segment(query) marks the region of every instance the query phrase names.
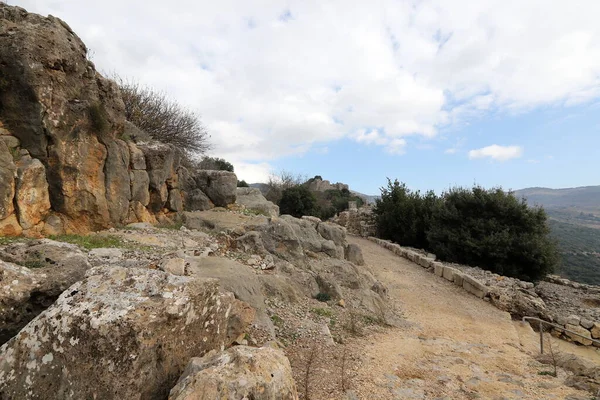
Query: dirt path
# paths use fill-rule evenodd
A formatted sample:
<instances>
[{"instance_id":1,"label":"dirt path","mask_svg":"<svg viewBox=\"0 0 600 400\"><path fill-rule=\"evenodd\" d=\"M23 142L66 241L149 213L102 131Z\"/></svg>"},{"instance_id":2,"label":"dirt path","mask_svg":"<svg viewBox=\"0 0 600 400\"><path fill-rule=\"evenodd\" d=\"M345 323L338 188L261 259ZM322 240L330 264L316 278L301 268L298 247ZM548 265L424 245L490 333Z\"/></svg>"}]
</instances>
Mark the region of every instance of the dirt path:
<instances>
[{"instance_id":1,"label":"dirt path","mask_svg":"<svg viewBox=\"0 0 600 400\"><path fill-rule=\"evenodd\" d=\"M538 374L551 369L534 360L531 356L536 350L535 334L527 327L517 327L508 314L499 310L418 266L365 239L350 237L349 242L358 244L362 249L366 263L388 288L390 297L403 312L408 326L394 329L364 340L364 361L355 383L355 394L362 399L590 399L590 394L562 386L563 379Z\"/></svg>"}]
</instances>

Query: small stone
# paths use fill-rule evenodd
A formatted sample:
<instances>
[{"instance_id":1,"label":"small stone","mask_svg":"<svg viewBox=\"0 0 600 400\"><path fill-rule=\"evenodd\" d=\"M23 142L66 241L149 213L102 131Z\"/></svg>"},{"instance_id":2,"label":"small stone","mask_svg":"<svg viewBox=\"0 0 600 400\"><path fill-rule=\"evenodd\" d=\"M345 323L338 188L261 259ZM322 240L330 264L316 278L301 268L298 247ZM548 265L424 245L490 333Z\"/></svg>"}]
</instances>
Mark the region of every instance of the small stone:
<instances>
[{"instance_id":1,"label":"small stone","mask_svg":"<svg viewBox=\"0 0 600 400\"><path fill-rule=\"evenodd\" d=\"M185 260L177 257L178 258L173 258L165 260L161 263L160 268L164 271L170 273L174 275L185 276Z\"/></svg>"},{"instance_id":2,"label":"small stone","mask_svg":"<svg viewBox=\"0 0 600 400\"><path fill-rule=\"evenodd\" d=\"M580 325L585 328L588 329L592 329L594 326L594 322L590 320L583 318L580 321Z\"/></svg>"},{"instance_id":3,"label":"small stone","mask_svg":"<svg viewBox=\"0 0 600 400\"><path fill-rule=\"evenodd\" d=\"M580 317L576 315L571 315L567 317L567 319L566 323L572 325L579 325L580 323Z\"/></svg>"},{"instance_id":4,"label":"small stone","mask_svg":"<svg viewBox=\"0 0 600 400\"><path fill-rule=\"evenodd\" d=\"M345 300L344 299L340 299L338 302L338 305L341 307L345 308L346 304Z\"/></svg>"}]
</instances>

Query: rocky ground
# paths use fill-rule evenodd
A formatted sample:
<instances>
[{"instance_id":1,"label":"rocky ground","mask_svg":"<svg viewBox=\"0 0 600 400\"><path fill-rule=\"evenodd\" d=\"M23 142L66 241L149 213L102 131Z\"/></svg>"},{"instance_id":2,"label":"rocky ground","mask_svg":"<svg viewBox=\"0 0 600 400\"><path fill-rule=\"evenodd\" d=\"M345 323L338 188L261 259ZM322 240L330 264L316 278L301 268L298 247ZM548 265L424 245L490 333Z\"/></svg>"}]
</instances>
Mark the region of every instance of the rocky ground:
<instances>
[{"instance_id":1,"label":"rocky ground","mask_svg":"<svg viewBox=\"0 0 600 400\"><path fill-rule=\"evenodd\" d=\"M127 331L172 348L171 357L188 364L170 398L181 399L198 394L201 386L205 395L219 392L236 380L216 378L245 374L250 360L258 360L244 390L262 385L276 362L281 373L267 390L277 390L292 399L296 389L301 399L590 399L590 393L572 388L574 373L559 367L557 377L547 375L553 368L536 360L538 340L532 329L511 320L510 315L467 293L447 281L369 241L355 237L347 237L339 227L312 219L270 218L255 212L219 209L186 214L181 223L157 228L143 223L83 236L55 237L70 244L47 239L3 239L0 252L3 291L0 295L0 338L4 343L36 315L41 314L19 334L21 339L9 341L0 352L0 367L19 348L28 349L23 332L31 337L53 323L49 315L70 315L74 318L88 318L77 311L78 297L105 310L128 304L127 309L144 309ZM217 348L200 358L182 350L162 336L162 321L152 321L151 312L177 303L178 286L185 294L196 279L217 278L222 291L234 294L219 301L225 304L234 300L235 318L218 317L215 340L236 345L230 350L219 354L217 342L205 345L206 351ZM154 362L155 351L146 354L142 348L134 348L147 364L129 364L126 370L144 374L164 383L152 390L168 391L177 379L143 367ZM120 288L107 282L124 279L123 292L168 291L164 306L153 301L150 306L131 296L116 303ZM594 350L555 340L555 348L563 354L576 354L591 363L600 363L600 357ZM118 330L111 340L131 349L126 335L120 336ZM97 357L78 350L83 360L81 371ZM157 337L146 337L144 325L153 324ZM50 347L43 351L50 372L57 361L48 361ZM100 290L107 299L100 302L93 296ZM103 326L94 317L88 323ZM286 367L296 383L286 377ZM227 389L242 394L241 388ZM205 382L219 382L212 387Z\"/></svg>"}]
</instances>

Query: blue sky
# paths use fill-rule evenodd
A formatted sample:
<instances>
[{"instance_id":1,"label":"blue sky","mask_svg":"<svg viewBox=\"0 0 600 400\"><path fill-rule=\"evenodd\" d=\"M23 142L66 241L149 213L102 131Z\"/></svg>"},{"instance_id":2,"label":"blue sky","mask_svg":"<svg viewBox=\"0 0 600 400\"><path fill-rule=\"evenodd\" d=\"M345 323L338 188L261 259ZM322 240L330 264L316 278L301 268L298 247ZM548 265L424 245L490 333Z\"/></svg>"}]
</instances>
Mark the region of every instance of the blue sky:
<instances>
[{"instance_id":1,"label":"blue sky","mask_svg":"<svg viewBox=\"0 0 600 400\"><path fill-rule=\"evenodd\" d=\"M56 15L66 21L87 44L98 70L107 74L115 73L166 93L187 107L199 112L212 137L212 155L232 161L240 178L250 182L263 181L282 170L344 182L362 193L377 194L387 177L400 179L413 189L442 191L450 186L476 184L517 189L532 186L563 187L599 184L600 106L600 2L596 0L549 1L545 0L386 0L350 3L340 0L324 2L259 0L247 1L143 0L90 2L67 0L8 0L33 12Z\"/></svg>"},{"instance_id":2,"label":"blue sky","mask_svg":"<svg viewBox=\"0 0 600 400\"><path fill-rule=\"evenodd\" d=\"M572 107L547 107L516 115L497 114L484 116L475 119L468 124L444 130L434 139L418 139L408 143L410 149L403 155L388 154L383 148L373 145L362 145L346 138L328 145L328 151L315 152L279 160L274 163L276 169L291 171L309 177L319 174L343 182L352 182L355 190L370 194L378 194L380 187L385 185L387 177L405 182L411 188L423 191L431 189L439 193L451 186L470 186L476 183L485 187L501 186L513 190L534 186L557 188L593 185L600 184L598 172L600 168L600 103L593 103L585 105ZM518 144L523 149L521 157L505 161L498 161L490 158L474 159L469 158L469 150L485 147L491 143L502 145Z\"/></svg>"}]
</instances>

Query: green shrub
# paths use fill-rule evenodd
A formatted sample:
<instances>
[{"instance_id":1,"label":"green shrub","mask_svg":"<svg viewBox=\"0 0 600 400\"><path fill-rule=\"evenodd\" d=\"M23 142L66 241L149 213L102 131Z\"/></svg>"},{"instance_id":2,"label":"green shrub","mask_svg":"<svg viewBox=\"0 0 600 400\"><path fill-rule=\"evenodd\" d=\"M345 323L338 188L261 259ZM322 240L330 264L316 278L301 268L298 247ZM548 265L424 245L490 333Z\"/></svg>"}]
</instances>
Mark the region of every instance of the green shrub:
<instances>
[{"instance_id":1,"label":"green shrub","mask_svg":"<svg viewBox=\"0 0 600 400\"><path fill-rule=\"evenodd\" d=\"M283 190L281 200L279 201L280 213L282 214L289 214L295 217L301 217L305 215L314 215L316 206L316 199L312 192L311 192L304 186L296 186Z\"/></svg>"},{"instance_id":2,"label":"green shrub","mask_svg":"<svg viewBox=\"0 0 600 400\"><path fill-rule=\"evenodd\" d=\"M244 180L238 180L237 185L237 187L245 187L245 188L249 187L249 184Z\"/></svg>"},{"instance_id":3,"label":"green shrub","mask_svg":"<svg viewBox=\"0 0 600 400\"><path fill-rule=\"evenodd\" d=\"M552 272L558 260L556 245L550 238L546 215L543 209L528 207L524 200L519 200L511 193L506 193L499 188L487 190L477 186L471 189L455 188L438 197L432 191L423 196L418 192L411 192L403 183L388 181L388 186L382 189L381 199L377 200L374 211L379 237L392 240L402 245L425 249L434 253L442 260L476 266L504 275L527 280L537 280Z\"/></svg>"},{"instance_id":4,"label":"green shrub","mask_svg":"<svg viewBox=\"0 0 600 400\"><path fill-rule=\"evenodd\" d=\"M220 158L212 157L205 157L197 164L197 168L205 170L221 170L225 171L234 172L234 166L229 162L224 159Z\"/></svg>"},{"instance_id":5,"label":"green shrub","mask_svg":"<svg viewBox=\"0 0 600 400\"><path fill-rule=\"evenodd\" d=\"M327 302L331 300L331 296L327 293L319 292L315 297L315 299L321 302Z\"/></svg>"}]
</instances>

